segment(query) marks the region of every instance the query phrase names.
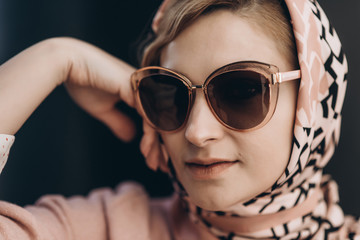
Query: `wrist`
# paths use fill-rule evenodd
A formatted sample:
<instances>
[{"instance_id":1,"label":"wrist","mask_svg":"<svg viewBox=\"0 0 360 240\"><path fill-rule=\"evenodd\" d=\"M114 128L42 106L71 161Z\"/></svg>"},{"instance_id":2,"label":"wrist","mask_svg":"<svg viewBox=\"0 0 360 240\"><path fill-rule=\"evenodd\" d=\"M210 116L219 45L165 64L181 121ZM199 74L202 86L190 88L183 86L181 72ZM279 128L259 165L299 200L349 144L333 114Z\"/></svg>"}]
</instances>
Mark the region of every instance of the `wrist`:
<instances>
[{"instance_id":1,"label":"wrist","mask_svg":"<svg viewBox=\"0 0 360 240\"><path fill-rule=\"evenodd\" d=\"M38 54L45 56L45 67L47 67L50 78L44 79L46 81L50 80L49 82L53 84L53 88L60 85L66 81L71 73L72 67L76 57L76 52L78 49L80 41L72 38L66 37L57 37L45 40L39 43L39 48L40 53Z\"/></svg>"},{"instance_id":2,"label":"wrist","mask_svg":"<svg viewBox=\"0 0 360 240\"><path fill-rule=\"evenodd\" d=\"M8 61L0 67L0 87L0 112L5 113L0 116L0 133L15 134L27 119L38 106L54 89L58 85L65 81L70 70L72 54L68 46L64 43L65 39L59 38L53 38L41 42L30 47Z\"/></svg>"}]
</instances>

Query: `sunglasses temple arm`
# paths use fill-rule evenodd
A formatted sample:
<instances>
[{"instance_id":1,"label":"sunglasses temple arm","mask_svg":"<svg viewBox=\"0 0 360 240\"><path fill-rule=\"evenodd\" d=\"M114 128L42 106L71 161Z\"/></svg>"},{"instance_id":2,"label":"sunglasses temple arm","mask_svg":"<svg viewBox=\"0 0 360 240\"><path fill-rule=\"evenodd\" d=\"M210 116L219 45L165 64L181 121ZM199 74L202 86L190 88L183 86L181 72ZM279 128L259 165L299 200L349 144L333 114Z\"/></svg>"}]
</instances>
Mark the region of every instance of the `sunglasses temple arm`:
<instances>
[{"instance_id":1,"label":"sunglasses temple arm","mask_svg":"<svg viewBox=\"0 0 360 240\"><path fill-rule=\"evenodd\" d=\"M272 80L273 84L278 83L294 80L302 78L301 77L301 71L299 70L293 70L295 71L284 72L272 74Z\"/></svg>"}]
</instances>

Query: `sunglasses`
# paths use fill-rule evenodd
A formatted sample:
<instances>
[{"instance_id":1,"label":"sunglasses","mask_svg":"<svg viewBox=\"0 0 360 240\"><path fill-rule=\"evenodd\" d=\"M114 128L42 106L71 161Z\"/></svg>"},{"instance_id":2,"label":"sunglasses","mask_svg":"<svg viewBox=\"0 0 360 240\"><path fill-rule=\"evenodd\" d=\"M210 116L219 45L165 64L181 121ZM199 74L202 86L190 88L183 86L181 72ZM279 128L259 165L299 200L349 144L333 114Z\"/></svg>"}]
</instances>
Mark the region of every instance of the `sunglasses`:
<instances>
[{"instance_id":1,"label":"sunglasses","mask_svg":"<svg viewBox=\"0 0 360 240\"><path fill-rule=\"evenodd\" d=\"M216 70L208 76L202 85L193 85L189 79L185 76L172 70L163 67L153 66L142 68L134 72L131 77L132 86L135 93L137 103L143 116L152 127L160 131L167 132L173 132L181 129L186 123L196 96L196 89L202 89L208 105L214 115L220 123L230 129L238 131L248 131L260 128L266 124L271 118L275 110L277 102L280 83L301 78L300 70L285 72L280 72L276 66L264 63L252 61L243 61L229 64L222 67Z\"/></svg>"}]
</instances>

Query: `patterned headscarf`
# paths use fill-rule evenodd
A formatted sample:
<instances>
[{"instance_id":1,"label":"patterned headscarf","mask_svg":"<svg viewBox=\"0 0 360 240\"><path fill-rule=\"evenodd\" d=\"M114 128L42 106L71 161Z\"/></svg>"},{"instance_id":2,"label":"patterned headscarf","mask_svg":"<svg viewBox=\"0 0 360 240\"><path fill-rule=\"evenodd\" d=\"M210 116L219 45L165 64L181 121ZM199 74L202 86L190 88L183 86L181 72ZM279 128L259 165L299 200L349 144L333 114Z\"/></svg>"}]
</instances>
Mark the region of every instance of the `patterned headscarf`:
<instances>
[{"instance_id":1,"label":"patterned headscarf","mask_svg":"<svg viewBox=\"0 0 360 240\"><path fill-rule=\"evenodd\" d=\"M352 239L356 231L348 228L354 220L349 218L345 219L342 211L338 204L338 192L336 183L328 176L323 176L323 169L332 156L340 134L341 112L347 84L347 61L335 30L330 24L324 12L316 0L285 0L291 18L298 54L298 59L302 75L298 95L292 152L285 172L269 190L257 196L250 201L233 206L231 212L217 212L207 211L196 206L192 203L185 191L177 181L178 189L193 221L207 228L220 239ZM171 1L166 0L159 9L152 26L155 32L167 5Z\"/></svg>"}]
</instances>

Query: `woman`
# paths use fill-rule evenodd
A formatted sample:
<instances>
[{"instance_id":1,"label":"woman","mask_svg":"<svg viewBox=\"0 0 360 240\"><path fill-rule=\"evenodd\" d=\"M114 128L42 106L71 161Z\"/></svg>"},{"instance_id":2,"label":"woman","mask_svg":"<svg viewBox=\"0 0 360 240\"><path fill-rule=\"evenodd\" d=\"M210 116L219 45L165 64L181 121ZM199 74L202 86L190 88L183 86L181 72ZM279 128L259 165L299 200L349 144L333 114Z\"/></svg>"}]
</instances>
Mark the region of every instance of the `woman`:
<instances>
[{"instance_id":1,"label":"woman","mask_svg":"<svg viewBox=\"0 0 360 240\"><path fill-rule=\"evenodd\" d=\"M322 170L331 156L339 135L340 114L346 86L347 63L339 41L334 34L328 35L331 29L323 12L317 2L301 0L290 1L222 1L189 0L185 1L164 1L153 23L154 39L145 49L142 64L145 68L136 71L126 64L87 44L71 39L51 39L38 44L21 53L1 67L1 87L0 102L7 103L1 105L1 132L10 135L2 135L2 166L4 166L15 133L40 102L58 85L64 82L74 100L92 115L105 123L122 139L129 140L134 131L130 120L115 110L114 104L121 99L138 110L144 118L144 136L140 147L150 168L163 170L171 175L178 193L169 199L150 200L141 188L133 184L123 184L116 191L100 190L94 192L87 198L76 197L67 199L57 196L44 197L33 207L22 208L6 203L1 203L3 238L8 239L354 239L358 233L356 221L349 217L345 219L341 209L338 205L336 184L327 176L322 176ZM21 99L14 97L21 90Z\"/></svg>"}]
</instances>

